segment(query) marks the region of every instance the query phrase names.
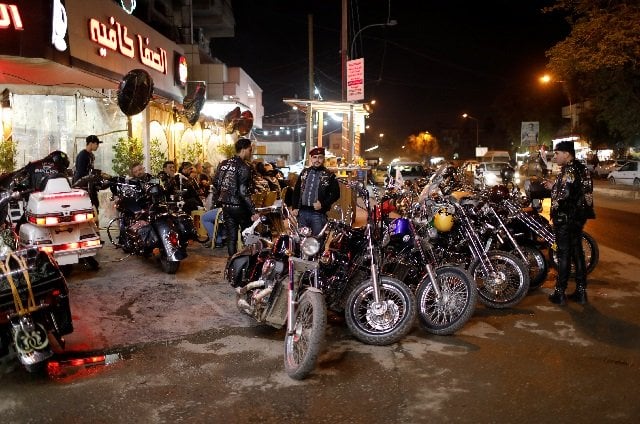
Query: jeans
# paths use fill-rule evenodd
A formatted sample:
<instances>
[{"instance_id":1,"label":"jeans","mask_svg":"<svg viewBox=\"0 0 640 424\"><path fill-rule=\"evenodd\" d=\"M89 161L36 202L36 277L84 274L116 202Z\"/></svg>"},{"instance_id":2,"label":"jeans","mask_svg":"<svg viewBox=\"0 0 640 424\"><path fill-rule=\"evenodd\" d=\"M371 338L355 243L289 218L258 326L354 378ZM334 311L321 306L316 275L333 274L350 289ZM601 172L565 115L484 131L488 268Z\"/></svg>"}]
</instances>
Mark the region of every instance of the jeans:
<instances>
[{"instance_id":1,"label":"jeans","mask_svg":"<svg viewBox=\"0 0 640 424\"><path fill-rule=\"evenodd\" d=\"M221 244L222 240L222 232L218 226L217 234L214 234L214 230L215 222L217 216L220 211L220 208L214 208L204 213L201 218L201 222L207 231L210 240L217 245Z\"/></svg>"},{"instance_id":2,"label":"jeans","mask_svg":"<svg viewBox=\"0 0 640 424\"><path fill-rule=\"evenodd\" d=\"M328 220L327 216L324 213L310 210L300 209L298 216L298 227L310 227L314 236L318 235L326 224Z\"/></svg>"}]
</instances>

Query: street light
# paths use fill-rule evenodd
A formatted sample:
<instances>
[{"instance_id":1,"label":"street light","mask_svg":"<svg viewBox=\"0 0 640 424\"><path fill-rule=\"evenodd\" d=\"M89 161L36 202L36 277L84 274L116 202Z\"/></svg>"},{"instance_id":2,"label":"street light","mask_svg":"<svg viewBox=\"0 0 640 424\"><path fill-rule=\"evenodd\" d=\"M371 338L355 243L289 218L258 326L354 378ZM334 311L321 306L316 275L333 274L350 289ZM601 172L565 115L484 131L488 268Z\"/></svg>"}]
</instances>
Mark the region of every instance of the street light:
<instances>
[{"instance_id":1,"label":"street light","mask_svg":"<svg viewBox=\"0 0 640 424\"><path fill-rule=\"evenodd\" d=\"M353 60L354 52L355 42L358 36L361 33L365 30L372 27L384 26L384 27L397 25L397 20L393 19L385 23L373 24L368 25L362 28L354 35L349 52L350 52L350 58L352 58Z\"/></svg>"},{"instance_id":2,"label":"street light","mask_svg":"<svg viewBox=\"0 0 640 424\"><path fill-rule=\"evenodd\" d=\"M465 112L462 116L463 118L468 119L475 121L476 127L476 147L479 147L479 143L478 132L479 124L478 119L469 115L466 113Z\"/></svg>"},{"instance_id":3,"label":"street light","mask_svg":"<svg viewBox=\"0 0 640 424\"><path fill-rule=\"evenodd\" d=\"M557 83L562 84L563 89L566 93L568 98L569 104L569 110L571 130L573 133L574 125L574 119L571 94L566 84L566 81L562 80L557 80L553 78L548 74L545 74L539 78L539 82L545 85L551 83Z\"/></svg>"}]
</instances>

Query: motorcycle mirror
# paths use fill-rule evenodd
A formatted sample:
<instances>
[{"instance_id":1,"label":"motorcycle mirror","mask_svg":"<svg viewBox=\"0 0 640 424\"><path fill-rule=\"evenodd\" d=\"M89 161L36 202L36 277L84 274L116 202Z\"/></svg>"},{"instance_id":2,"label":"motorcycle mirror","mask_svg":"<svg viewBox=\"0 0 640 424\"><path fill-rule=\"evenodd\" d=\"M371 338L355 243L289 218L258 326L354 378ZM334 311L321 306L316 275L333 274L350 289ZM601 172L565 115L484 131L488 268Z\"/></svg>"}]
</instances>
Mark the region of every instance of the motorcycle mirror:
<instances>
[{"instance_id":1,"label":"motorcycle mirror","mask_svg":"<svg viewBox=\"0 0 640 424\"><path fill-rule=\"evenodd\" d=\"M117 97L117 103L123 113L128 116L132 116L141 112L145 109L152 97L154 86L152 78L145 70L139 69L134 69L125 75L118 88Z\"/></svg>"}]
</instances>

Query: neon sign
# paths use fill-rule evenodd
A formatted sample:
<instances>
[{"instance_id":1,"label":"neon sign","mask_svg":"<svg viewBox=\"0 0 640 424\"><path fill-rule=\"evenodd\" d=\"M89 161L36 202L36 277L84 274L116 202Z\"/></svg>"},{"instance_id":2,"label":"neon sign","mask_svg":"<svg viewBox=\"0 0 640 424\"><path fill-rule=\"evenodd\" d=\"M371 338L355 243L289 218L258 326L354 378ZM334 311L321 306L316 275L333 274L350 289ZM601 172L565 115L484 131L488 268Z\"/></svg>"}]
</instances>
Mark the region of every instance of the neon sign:
<instances>
[{"instance_id":1,"label":"neon sign","mask_svg":"<svg viewBox=\"0 0 640 424\"><path fill-rule=\"evenodd\" d=\"M68 26L67 25L67 16L65 7L62 5L61 0L53 0L52 30L52 37L51 42L58 51L65 51L67 48L67 44L65 38Z\"/></svg>"},{"instance_id":2,"label":"neon sign","mask_svg":"<svg viewBox=\"0 0 640 424\"><path fill-rule=\"evenodd\" d=\"M90 19L89 24L89 35L91 40L101 46L98 51L100 57L106 57L108 50L116 52L133 59L136 55L136 46L140 63L148 67L164 74L168 73L167 52L162 48L158 47L155 51L148 47L150 38L136 35L135 39L129 36L127 27L116 21L114 17L110 17L108 25L101 22L94 18Z\"/></svg>"},{"instance_id":3,"label":"neon sign","mask_svg":"<svg viewBox=\"0 0 640 424\"><path fill-rule=\"evenodd\" d=\"M0 29L5 29L10 27L13 21L13 25L16 30L24 30L24 26L17 6L15 5L8 5L0 2Z\"/></svg>"},{"instance_id":4,"label":"neon sign","mask_svg":"<svg viewBox=\"0 0 640 424\"><path fill-rule=\"evenodd\" d=\"M137 4L135 0L127 0L129 1L120 0L120 2L121 6L126 13L131 14L132 14L135 9ZM128 8L125 3L129 3Z\"/></svg>"}]
</instances>

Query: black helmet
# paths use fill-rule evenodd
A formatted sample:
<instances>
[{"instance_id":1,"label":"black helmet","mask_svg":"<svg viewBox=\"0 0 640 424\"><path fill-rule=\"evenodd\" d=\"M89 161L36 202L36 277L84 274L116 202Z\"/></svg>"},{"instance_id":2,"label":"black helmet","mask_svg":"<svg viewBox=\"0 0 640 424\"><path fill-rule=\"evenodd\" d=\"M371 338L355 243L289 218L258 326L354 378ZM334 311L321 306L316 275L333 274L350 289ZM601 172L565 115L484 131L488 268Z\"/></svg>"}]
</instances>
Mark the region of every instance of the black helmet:
<instances>
[{"instance_id":1,"label":"black helmet","mask_svg":"<svg viewBox=\"0 0 640 424\"><path fill-rule=\"evenodd\" d=\"M65 172L69 168L70 162L67 154L61 151L57 150L48 155L48 156L44 158L44 161L48 161L53 162L55 166L59 172Z\"/></svg>"},{"instance_id":2,"label":"black helmet","mask_svg":"<svg viewBox=\"0 0 640 424\"><path fill-rule=\"evenodd\" d=\"M510 166L506 166L501 169L500 174L503 183L505 183L512 182L515 175L515 169Z\"/></svg>"}]
</instances>

